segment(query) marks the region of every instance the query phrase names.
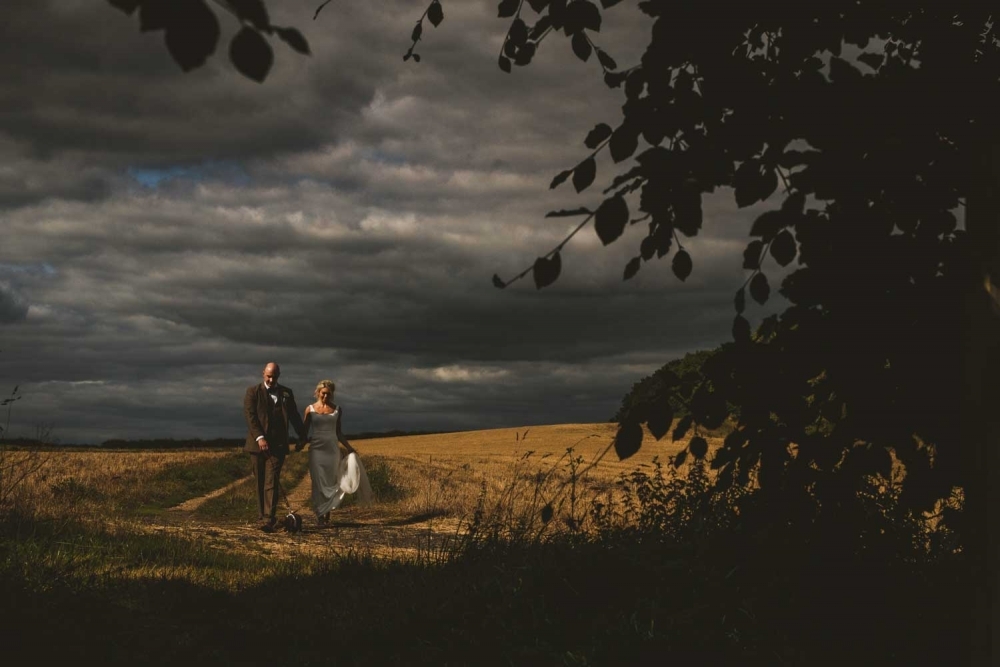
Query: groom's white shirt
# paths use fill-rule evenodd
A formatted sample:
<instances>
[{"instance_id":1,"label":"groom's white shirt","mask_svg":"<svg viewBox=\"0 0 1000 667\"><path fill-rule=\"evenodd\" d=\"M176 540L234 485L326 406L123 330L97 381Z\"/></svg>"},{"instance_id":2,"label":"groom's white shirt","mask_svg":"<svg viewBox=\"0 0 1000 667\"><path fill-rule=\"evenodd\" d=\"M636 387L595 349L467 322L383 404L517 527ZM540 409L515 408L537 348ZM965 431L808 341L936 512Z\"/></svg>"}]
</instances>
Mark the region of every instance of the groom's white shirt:
<instances>
[{"instance_id":1,"label":"groom's white shirt","mask_svg":"<svg viewBox=\"0 0 1000 667\"><path fill-rule=\"evenodd\" d=\"M276 393L274 394L269 394L269 396L274 403L277 404L278 398ZM254 439L258 442L265 437L262 435ZM265 388L270 391L271 387L264 381Z\"/></svg>"}]
</instances>

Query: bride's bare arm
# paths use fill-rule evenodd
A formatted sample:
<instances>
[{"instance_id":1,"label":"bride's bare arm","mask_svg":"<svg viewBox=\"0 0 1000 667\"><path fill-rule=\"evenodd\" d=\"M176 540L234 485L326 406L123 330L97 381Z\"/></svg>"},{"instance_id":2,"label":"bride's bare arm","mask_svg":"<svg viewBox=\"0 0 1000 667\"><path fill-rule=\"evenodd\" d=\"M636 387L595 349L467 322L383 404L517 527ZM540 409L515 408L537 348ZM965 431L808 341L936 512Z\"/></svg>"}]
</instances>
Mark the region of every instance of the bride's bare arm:
<instances>
[{"instance_id":1,"label":"bride's bare arm","mask_svg":"<svg viewBox=\"0 0 1000 667\"><path fill-rule=\"evenodd\" d=\"M308 438L311 423L312 411L312 405L307 405L304 411L303 420L303 432L305 436L302 440L299 446L299 450L304 447Z\"/></svg>"},{"instance_id":2,"label":"bride's bare arm","mask_svg":"<svg viewBox=\"0 0 1000 667\"><path fill-rule=\"evenodd\" d=\"M343 413L343 409L341 406L340 410L340 414L337 419L336 432L337 438L340 443L344 445L348 452L349 453L355 453L356 451L351 445L345 437L342 432L341 427L341 420Z\"/></svg>"}]
</instances>

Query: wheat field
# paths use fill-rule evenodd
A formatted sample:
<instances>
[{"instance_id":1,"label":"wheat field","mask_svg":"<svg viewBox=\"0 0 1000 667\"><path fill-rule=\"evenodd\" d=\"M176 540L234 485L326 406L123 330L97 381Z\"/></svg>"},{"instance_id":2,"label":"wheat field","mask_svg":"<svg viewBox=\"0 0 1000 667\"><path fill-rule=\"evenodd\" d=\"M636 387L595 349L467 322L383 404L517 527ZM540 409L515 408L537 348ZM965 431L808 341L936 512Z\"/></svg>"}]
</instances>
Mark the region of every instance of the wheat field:
<instances>
[{"instance_id":1,"label":"wheat field","mask_svg":"<svg viewBox=\"0 0 1000 667\"><path fill-rule=\"evenodd\" d=\"M310 484L308 473L296 483L293 475L283 472L287 505L302 514L306 528L298 534L256 532L255 496L247 476L248 458L237 450L134 451L49 451L32 453L37 470L18 487L14 501L40 518L73 517L135 532L182 536L227 552L252 552L287 558L328 555L353 550L388 558L409 558L440 547L460 534L477 508L507 512L506 521L512 524L550 504L558 515L579 514L593 498L614 492L616 479L638 469L650 469L655 457L666 461L686 446L689 439L674 442L668 437L657 442L647 431L638 454L620 462L612 445L617 426L612 423L547 425L357 440L353 444L372 474L381 474L383 484L398 492L365 508L348 503L334 512L330 529L319 529L309 508ZM232 478L207 489L203 480L195 493L192 481L166 474L171 470L208 464L227 467ZM198 512L205 501L221 496L237 508L213 519ZM291 453L285 470L304 470L307 453ZM150 509L150 498L156 498L160 505ZM722 439L708 438L713 449Z\"/></svg>"}]
</instances>

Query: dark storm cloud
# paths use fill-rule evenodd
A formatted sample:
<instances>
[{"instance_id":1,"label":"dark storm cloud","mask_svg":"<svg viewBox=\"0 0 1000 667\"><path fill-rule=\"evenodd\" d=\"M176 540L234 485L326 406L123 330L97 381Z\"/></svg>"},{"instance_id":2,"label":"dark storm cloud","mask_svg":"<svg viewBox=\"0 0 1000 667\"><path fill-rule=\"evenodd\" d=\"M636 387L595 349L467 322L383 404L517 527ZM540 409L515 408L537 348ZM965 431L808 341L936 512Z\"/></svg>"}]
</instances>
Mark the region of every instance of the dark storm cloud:
<instances>
[{"instance_id":1,"label":"dark storm cloud","mask_svg":"<svg viewBox=\"0 0 1000 667\"><path fill-rule=\"evenodd\" d=\"M25 299L11 287L0 282L0 325L13 323L23 321L27 316L29 307Z\"/></svg>"},{"instance_id":2,"label":"dark storm cloud","mask_svg":"<svg viewBox=\"0 0 1000 667\"><path fill-rule=\"evenodd\" d=\"M275 66L264 85L236 75L224 54L236 23L220 14L223 38L207 66L183 75L168 57L159 34L139 34L137 21L98 1L61 0L42 3L17 0L0 32L0 282L18 305L21 322L1 328L0 377L23 387L12 431L46 423L66 442L120 437L240 436L242 394L267 360L278 360L304 407L318 378L336 379L348 430L484 428L546 422L607 420L630 385L669 359L728 339L748 219L768 205L737 212L727 191L705 198L705 233L684 242L694 258L696 272L682 284L670 272L670 259L645 264L633 281L621 282L623 267L639 248L641 224L606 249L589 227L564 248L560 282L540 292L526 279L502 291L492 288L490 275L513 276L561 241L577 220L543 218L547 210L599 204L600 190L620 169L602 156L594 191L548 190L552 177L590 153L581 142L596 122L618 123L621 93L605 88L596 62L580 63L564 38L547 39L532 66L506 75L495 66L506 24L495 18L495 2L448 3L442 26L425 29L419 64L400 59L420 9L407 2L330 4L313 23L312 8L272 2L273 23L300 27L314 52L305 58L275 42ZM624 67L638 61L648 25L632 6L608 10L598 41Z\"/></svg>"}]
</instances>

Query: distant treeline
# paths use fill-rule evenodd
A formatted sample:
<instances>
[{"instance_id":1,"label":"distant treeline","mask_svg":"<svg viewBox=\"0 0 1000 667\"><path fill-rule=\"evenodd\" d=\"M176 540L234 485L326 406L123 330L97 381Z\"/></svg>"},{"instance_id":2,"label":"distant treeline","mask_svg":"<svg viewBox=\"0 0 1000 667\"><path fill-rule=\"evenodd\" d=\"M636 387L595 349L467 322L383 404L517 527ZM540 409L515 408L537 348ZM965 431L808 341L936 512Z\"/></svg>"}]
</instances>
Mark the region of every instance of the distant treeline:
<instances>
[{"instance_id":1,"label":"distant treeline","mask_svg":"<svg viewBox=\"0 0 1000 667\"><path fill-rule=\"evenodd\" d=\"M113 449L166 449L189 448L233 448L242 447L245 442L245 438L218 438L209 440L195 439L177 439L162 438L134 440L114 439L105 441L100 444L100 448ZM447 431L415 431L392 430L383 432L364 432L356 434L344 434L348 440L359 440L376 438L443 433Z\"/></svg>"},{"instance_id":2,"label":"distant treeline","mask_svg":"<svg viewBox=\"0 0 1000 667\"><path fill-rule=\"evenodd\" d=\"M218 438L209 440L195 439L184 439L158 438L156 439L144 439L136 440L114 439L107 440L101 443L100 447L108 449L166 449L189 448L233 448L243 446L244 438Z\"/></svg>"},{"instance_id":3,"label":"distant treeline","mask_svg":"<svg viewBox=\"0 0 1000 667\"><path fill-rule=\"evenodd\" d=\"M113 449L170 449L193 448L201 449L212 448L232 448L243 447L245 438L218 438L205 440L196 438L180 439L166 438L129 440L125 439L110 439L98 444L46 442L30 438L12 438L0 441L3 445L14 448L63 447L71 447ZM441 430L423 431L390 430L381 432L363 432L355 434L344 434L348 440L358 440L419 435L428 435L455 432Z\"/></svg>"},{"instance_id":4,"label":"distant treeline","mask_svg":"<svg viewBox=\"0 0 1000 667\"><path fill-rule=\"evenodd\" d=\"M631 389L623 398L620 408L610 421L620 423L634 412L646 410L654 397L661 395L664 387L671 387L668 391L669 401L675 416L679 418L687 415L689 402L692 394L703 378L702 365L718 351L716 350L702 350L686 354L683 358L670 361L652 374L634 383ZM639 416L638 421L645 421L645 416Z\"/></svg>"}]
</instances>

